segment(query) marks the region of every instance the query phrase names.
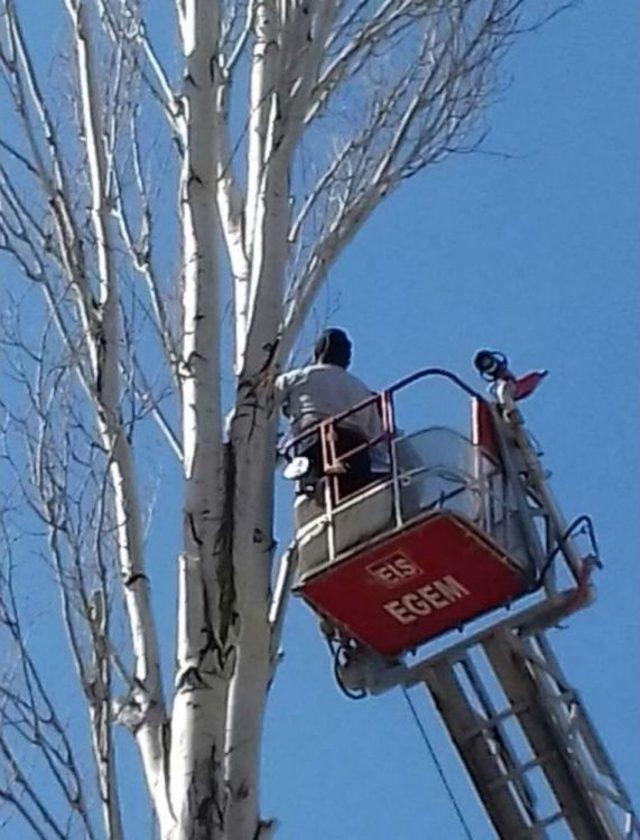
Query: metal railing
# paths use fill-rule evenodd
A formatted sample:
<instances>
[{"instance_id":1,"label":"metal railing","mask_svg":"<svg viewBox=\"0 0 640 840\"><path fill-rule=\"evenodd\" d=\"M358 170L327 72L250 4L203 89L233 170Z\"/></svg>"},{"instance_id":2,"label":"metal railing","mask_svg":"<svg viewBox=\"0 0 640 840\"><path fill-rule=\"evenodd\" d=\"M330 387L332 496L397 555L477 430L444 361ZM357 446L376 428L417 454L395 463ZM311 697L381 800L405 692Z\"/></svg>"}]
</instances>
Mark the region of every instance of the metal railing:
<instances>
[{"instance_id":1,"label":"metal railing","mask_svg":"<svg viewBox=\"0 0 640 840\"><path fill-rule=\"evenodd\" d=\"M319 444L321 456L321 474L328 479L332 490L330 502L331 508L342 502L339 478L346 473L348 463L353 457L366 451L370 452L381 445L385 447L389 469L386 475L382 473L377 480L374 473L368 485L377 481L397 480L398 471L392 442L397 435L395 396L399 391L421 380L432 377L442 378L454 384L470 397L485 403L485 399L454 374L442 368L430 367L415 372L397 381L388 388L333 416L317 422L287 441L282 449L286 457L297 454L299 449L307 450L315 443ZM340 428L354 428L355 424L348 421L372 406L378 412L381 426L380 434L369 440L363 439L361 443L339 453L337 449Z\"/></svg>"}]
</instances>

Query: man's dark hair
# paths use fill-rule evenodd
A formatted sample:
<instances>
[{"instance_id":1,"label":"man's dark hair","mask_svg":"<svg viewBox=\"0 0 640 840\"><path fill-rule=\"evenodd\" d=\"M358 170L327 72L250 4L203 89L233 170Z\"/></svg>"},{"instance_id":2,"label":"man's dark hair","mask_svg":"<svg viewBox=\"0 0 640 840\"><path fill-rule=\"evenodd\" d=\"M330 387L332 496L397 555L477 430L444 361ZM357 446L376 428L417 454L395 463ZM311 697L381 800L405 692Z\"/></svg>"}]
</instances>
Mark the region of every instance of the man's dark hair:
<instances>
[{"instance_id":1,"label":"man's dark hair","mask_svg":"<svg viewBox=\"0 0 640 840\"><path fill-rule=\"evenodd\" d=\"M348 336L343 330L336 328L330 328L323 331L316 342L314 349L314 360L318 363L331 364L339 366L346 369L349 365L351 360L351 351L352 345Z\"/></svg>"}]
</instances>

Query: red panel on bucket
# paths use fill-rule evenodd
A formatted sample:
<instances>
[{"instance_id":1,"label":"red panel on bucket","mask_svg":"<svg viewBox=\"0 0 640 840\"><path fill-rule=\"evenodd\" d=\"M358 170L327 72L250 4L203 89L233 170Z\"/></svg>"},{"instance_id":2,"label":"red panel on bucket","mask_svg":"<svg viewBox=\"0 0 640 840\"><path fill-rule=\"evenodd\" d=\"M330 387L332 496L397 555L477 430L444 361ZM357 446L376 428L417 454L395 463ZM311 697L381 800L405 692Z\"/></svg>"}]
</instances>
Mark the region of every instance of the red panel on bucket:
<instances>
[{"instance_id":1,"label":"red panel on bucket","mask_svg":"<svg viewBox=\"0 0 640 840\"><path fill-rule=\"evenodd\" d=\"M305 582L298 590L314 608L340 625L353 637L383 655L394 655L418 645L439 634L463 624L472 618L509 601L524 590L524 577L506 561L504 554L470 524L450 513L440 512L402 531L359 551Z\"/></svg>"}]
</instances>

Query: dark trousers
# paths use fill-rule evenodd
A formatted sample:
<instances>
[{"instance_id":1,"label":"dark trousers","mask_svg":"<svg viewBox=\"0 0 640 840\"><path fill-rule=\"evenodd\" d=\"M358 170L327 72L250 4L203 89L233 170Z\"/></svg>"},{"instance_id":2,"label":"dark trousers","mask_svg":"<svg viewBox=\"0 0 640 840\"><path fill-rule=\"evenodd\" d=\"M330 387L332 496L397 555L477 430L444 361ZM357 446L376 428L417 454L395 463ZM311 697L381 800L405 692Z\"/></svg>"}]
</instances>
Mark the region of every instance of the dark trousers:
<instances>
[{"instance_id":1,"label":"dark trousers","mask_svg":"<svg viewBox=\"0 0 640 840\"><path fill-rule=\"evenodd\" d=\"M338 494L337 502L354 493L370 484L374 478L371 469L370 449L364 448L340 461L346 472L337 474ZM320 440L316 438L314 442L300 449L298 453L310 459L310 469L304 483L315 483L324 475ZM354 430L344 427L336 427L336 454L339 458L357 447L365 445L367 441L361 434Z\"/></svg>"},{"instance_id":2,"label":"dark trousers","mask_svg":"<svg viewBox=\"0 0 640 840\"><path fill-rule=\"evenodd\" d=\"M365 448L353 454L343 461L346 471L338 476L338 483L339 495L341 499L358 491L370 484L373 478L371 470L371 460L369 448ZM356 431L346 428L337 429L336 454L340 456L366 443L366 439Z\"/></svg>"}]
</instances>

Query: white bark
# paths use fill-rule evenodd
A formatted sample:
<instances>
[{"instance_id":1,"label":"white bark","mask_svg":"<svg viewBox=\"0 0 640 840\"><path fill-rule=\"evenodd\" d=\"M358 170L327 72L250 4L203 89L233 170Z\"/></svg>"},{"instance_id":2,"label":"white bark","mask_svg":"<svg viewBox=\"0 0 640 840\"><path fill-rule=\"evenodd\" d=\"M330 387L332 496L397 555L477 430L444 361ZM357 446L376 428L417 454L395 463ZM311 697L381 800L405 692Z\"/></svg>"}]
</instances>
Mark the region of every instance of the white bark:
<instances>
[{"instance_id":1,"label":"white bark","mask_svg":"<svg viewBox=\"0 0 640 840\"><path fill-rule=\"evenodd\" d=\"M110 723L111 711L111 673L108 651L104 641L107 637L107 618L104 596L102 592L92 598L90 619L93 631L92 679L89 685L89 707L91 719L92 742L98 773L98 786L103 813L103 820L109 840L123 840L123 832L112 736Z\"/></svg>"},{"instance_id":2,"label":"white bark","mask_svg":"<svg viewBox=\"0 0 640 840\"><path fill-rule=\"evenodd\" d=\"M230 441L236 458L236 490L234 498L234 539L233 548L236 607L240 616L238 637L239 649L232 685L227 724L225 777L229 795L227 810L227 837L237 839L256 836L259 827L258 776L262 719L270 675L270 628L268 620L269 586L272 553L275 545L272 530L273 477L275 442L275 423L265 407L264 393L257 392L255 404L243 419L234 421Z\"/></svg>"},{"instance_id":3,"label":"white bark","mask_svg":"<svg viewBox=\"0 0 640 840\"><path fill-rule=\"evenodd\" d=\"M184 553L180 562L180 594L176 686L173 711L170 777L171 799L178 823L176 838L210 838L222 836L224 795L222 772L226 702L231 655L227 643L232 607L231 599L232 575L225 553L223 509L224 474L219 384L218 275L216 260L217 217L215 181L218 161L215 131L217 90L219 86L217 48L220 24L217 4L208 0L186 0L181 9L181 31L185 66L181 135L184 150L180 183L183 253L183 328L181 404L185 486L184 519Z\"/></svg>"},{"instance_id":4,"label":"white bark","mask_svg":"<svg viewBox=\"0 0 640 840\"><path fill-rule=\"evenodd\" d=\"M142 713L136 727L136 738L141 754L149 787L161 824L167 820L170 811L166 798L166 783L163 778L165 760L163 738L165 711L157 642L150 602L149 582L144 567L141 518L137 497L135 473L131 450L120 418L119 347L120 336L118 306L119 294L114 261L114 226L107 189L107 171L96 67L86 6L82 0L66 0L74 28L81 109L92 201L91 216L96 245L99 289L99 310L95 326L86 338L92 349L94 383L91 392L96 405L98 423L103 444L108 453L117 522L117 539L120 569L131 636L136 684L140 687L140 696L134 698Z\"/></svg>"},{"instance_id":5,"label":"white bark","mask_svg":"<svg viewBox=\"0 0 640 840\"><path fill-rule=\"evenodd\" d=\"M311 89L315 82L333 8L328 4L310 2L293 5L278 18L277 4L259 3L257 8L256 40L251 82L252 123L250 127L247 203L247 233L252 266L241 319L236 324L236 366L240 377L231 440L235 460L234 543L234 572L238 612L240 616L239 653L233 680L226 741L226 779L230 796L227 815L228 837L239 839L256 835L260 829L258 769L264 705L271 675L271 635L268 614L270 573L274 541L272 533L273 486L276 423L266 375L272 367L283 315L283 290L289 252L288 233L290 222L290 174L293 152L301 132ZM275 32L281 33L276 44Z\"/></svg>"}]
</instances>

